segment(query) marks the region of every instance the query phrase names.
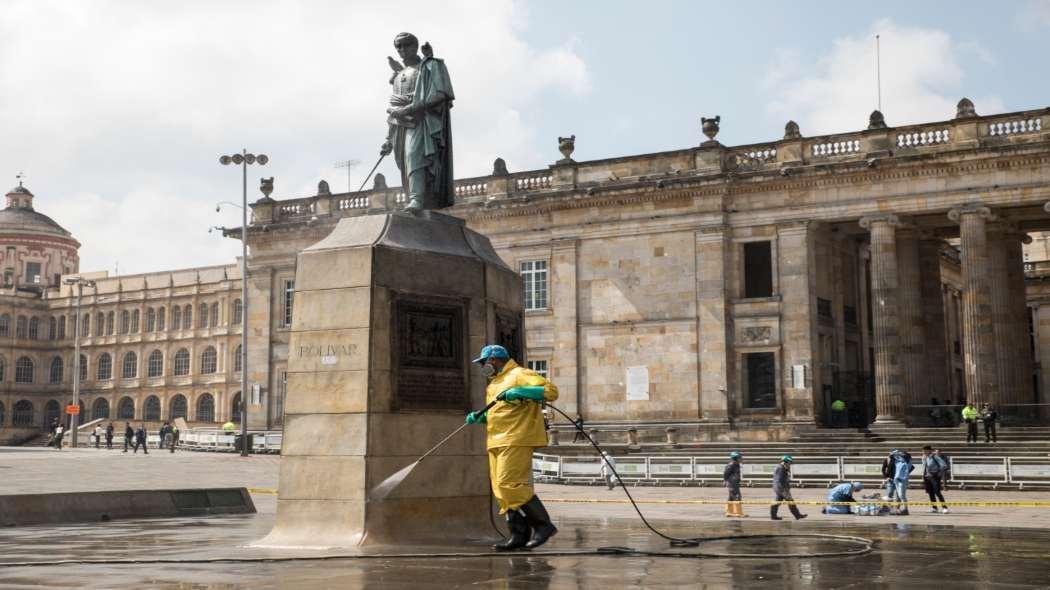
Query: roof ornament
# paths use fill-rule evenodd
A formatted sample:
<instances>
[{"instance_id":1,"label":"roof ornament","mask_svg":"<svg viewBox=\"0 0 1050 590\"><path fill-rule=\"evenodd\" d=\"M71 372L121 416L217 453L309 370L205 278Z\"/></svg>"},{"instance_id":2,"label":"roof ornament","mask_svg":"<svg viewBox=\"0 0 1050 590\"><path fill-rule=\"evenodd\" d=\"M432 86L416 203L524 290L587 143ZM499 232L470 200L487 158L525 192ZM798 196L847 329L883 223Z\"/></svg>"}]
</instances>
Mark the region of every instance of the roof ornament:
<instances>
[{"instance_id":1,"label":"roof ornament","mask_svg":"<svg viewBox=\"0 0 1050 590\"><path fill-rule=\"evenodd\" d=\"M23 183L22 179L25 178L24 172L20 171L17 175L16 173L16 178L18 182L19 187L23 187Z\"/></svg>"}]
</instances>

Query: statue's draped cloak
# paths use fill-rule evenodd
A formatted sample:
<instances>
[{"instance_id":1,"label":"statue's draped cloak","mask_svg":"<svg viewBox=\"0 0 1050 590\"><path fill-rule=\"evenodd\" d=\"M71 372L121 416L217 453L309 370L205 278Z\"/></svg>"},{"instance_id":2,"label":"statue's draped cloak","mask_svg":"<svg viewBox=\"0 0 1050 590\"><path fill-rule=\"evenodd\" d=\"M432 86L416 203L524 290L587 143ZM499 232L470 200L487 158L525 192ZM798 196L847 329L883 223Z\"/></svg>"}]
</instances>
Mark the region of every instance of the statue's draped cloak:
<instances>
[{"instance_id":1,"label":"statue's draped cloak","mask_svg":"<svg viewBox=\"0 0 1050 590\"><path fill-rule=\"evenodd\" d=\"M441 208L452 206L454 202L450 109L455 98L446 66L440 58L427 57L421 62L412 102L412 106L421 108L440 94L447 99L437 106L426 109L415 127L406 129L405 144L405 177L422 168L426 170L428 191L430 195L430 207Z\"/></svg>"}]
</instances>

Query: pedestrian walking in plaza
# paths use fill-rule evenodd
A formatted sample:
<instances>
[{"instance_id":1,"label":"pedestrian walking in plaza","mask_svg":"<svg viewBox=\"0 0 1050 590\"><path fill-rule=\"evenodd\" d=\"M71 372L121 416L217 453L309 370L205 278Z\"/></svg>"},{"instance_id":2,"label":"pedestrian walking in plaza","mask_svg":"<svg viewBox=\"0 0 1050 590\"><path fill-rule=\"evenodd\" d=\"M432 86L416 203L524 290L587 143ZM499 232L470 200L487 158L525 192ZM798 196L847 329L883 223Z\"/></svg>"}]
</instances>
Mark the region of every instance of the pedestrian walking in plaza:
<instances>
[{"instance_id":1,"label":"pedestrian walking in plaza","mask_svg":"<svg viewBox=\"0 0 1050 590\"><path fill-rule=\"evenodd\" d=\"M908 515L909 513L907 506L907 491L910 474L914 468L911 455L904 451L897 451L894 466L894 478L893 482L895 487L896 496L899 506L897 514L902 515Z\"/></svg>"},{"instance_id":2,"label":"pedestrian walking in plaza","mask_svg":"<svg viewBox=\"0 0 1050 590\"><path fill-rule=\"evenodd\" d=\"M50 445L57 449L57 450L61 450L62 446L62 441L64 433L64 427L60 424L56 424L56 426L50 442Z\"/></svg>"},{"instance_id":3,"label":"pedestrian walking in plaza","mask_svg":"<svg viewBox=\"0 0 1050 590\"><path fill-rule=\"evenodd\" d=\"M615 460L607 451L602 451L602 458L600 468L600 473L606 484L608 490L614 489L618 481L614 471L616 464Z\"/></svg>"},{"instance_id":4,"label":"pedestrian walking in plaza","mask_svg":"<svg viewBox=\"0 0 1050 590\"><path fill-rule=\"evenodd\" d=\"M855 504L857 501L853 496L853 492L862 490L864 485L860 482L848 482L837 485L830 490L827 496L828 505L822 509L822 513L829 514L846 514L855 513L854 506L845 505L845 503Z\"/></svg>"},{"instance_id":5,"label":"pedestrian walking in plaza","mask_svg":"<svg viewBox=\"0 0 1050 590\"><path fill-rule=\"evenodd\" d=\"M114 427L112 422L110 422L107 427L105 431L106 444L106 448L110 450L112 449L112 442L114 434Z\"/></svg>"},{"instance_id":6,"label":"pedestrian walking in plaza","mask_svg":"<svg viewBox=\"0 0 1050 590\"><path fill-rule=\"evenodd\" d=\"M996 424L998 417L997 412L986 402L982 407L980 418L984 427L985 443L997 442Z\"/></svg>"},{"instance_id":7,"label":"pedestrian walking in plaza","mask_svg":"<svg viewBox=\"0 0 1050 590\"><path fill-rule=\"evenodd\" d=\"M103 432L101 425L96 425L94 430L95 446L96 450L100 448L101 440Z\"/></svg>"},{"instance_id":8,"label":"pedestrian walking in plaza","mask_svg":"<svg viewBox=\"0 0 1050 590\"><path fill-rule=\"evenodd\" d=\"M576 429L573 440L573 443L575 443L582 439L586 438L584 434L584 422L582 416L577 413L576 418L573 422Z\"/></svg>"},{"instance_id":9,"label":"pedestrian walking in plaza","mask_svg":"<svg viewBox=\"0 0 1050 590\"><path fill-rule=\"evenodd\" d=\"M167 444L169 446L172 439L172 427L169 422L164 422L159 432L159 438L160 440L159 449L163 450Z\"/></svg>"},{"instance_id":10,"label":"pedestrian walking in plaza","mask_svg":"<svg viewBox=\"0 0 1050 590\"><path fill-rule=\"evenodd\" d=\"M883 486L885 492L884 497L884 501L893 501L896 497L896 490L894 480L896 456L899 451L894 448L883 460L881 468L881 472L884 479Z\"/></svg>"},{"instance_id":11,"label":"pedestrian walking in plaza","mask_svg":"<svg viewBox=\"0 0 1050 590\"><path fill-rule=\"evenodd\" d=\"M134 441L135 433L134 429L130 426L130 422L126 422L126 426L124 436L124 448L123 452L127 452L130 446L132 446Z\"/></svg>"},{"instance_id":12,"label":"pedestrian walking in plaza","mask_svg":"<svg viewBox=\"0 0 1050 590\"><path fill-rule=\"evenodd\" d=\"M728 497L724 514L728 517L746 517L743 511L742 504L742 498L740 490L741 480L741 463L742 455L737 451L730 452L730 461L726 464L723 474L724 487L728 489Z\"/></svg>"},{"instance_id":13,"label":"pedestrian walking in plaza","mask_svg":"<svg viewBox=\"0 0 1050 590\"><path fill-rule=\"evenodd\" d=\"M971 403L967 403L963 408L961 413L963 421L966 423L967 429L967 443L977 443L977 436L978 438L977 428L978 412Z\"/></svg>"},{"instance_id":14,"label":"pedestrian walking in plaza","mask_svg":"<svg viewBox=\"0 0 1050 590\"><path fill-rule=\"evenodd\" d=\"M170 438L169 447L170 453L174 453L179 440L179 431L176 425L171 425L169 434Z\"/></svg>"},{"instance_id":15,"label":"pedestrian walking in plaza","mask_svg":"<svg viewBox=\"0 0 1050 590\"><path fill-rule=\"evenodd\" d=\"M133 454L136 453L141 444L144 454L148 454L147 441L147 434L144 425L142 425L134 432L135 440Z\"/></svg>"},{"instance_id":16,"label":"pedestrian walking in plaza","mask_svg":"<svg viewBox=\"0 0 1050 590\"><path fill-rule=\"evenodd\" d=\"M945 499L942 492L942 487L943 475L947 470L947 466L943 459L935 453L930 445L923 446L923 482L925 490L931 502L931 512L938 513L937 503L938 499L942 505L940 512L947 514L949 511L945 503Z\"/></svg>"},{"instance_id":17,"label":"pedestrian walking in plaza","mask_svg":"<svg viewBox=\"0 0 1050 590\"><path fill-rule=\"evenodd\" d=\"M839 428L848 427L847 407L845 402L840 399L836 399L831 404L831 411L832 425Z\"/></svg>"},{"instance_id":18,"label":"pedestrian walking in plaza","mask_svg":"<svg viewBox=\"0 0 1050 590\"><path fill-rule=\"evenodd\" d=\"M781 502L786 502L790 511L797 521L807 517L807 514L802 514L794 503L790 490L790 470L793 459L791 455L784 455L781 461L775 469L773 476L773 489L776 503L772 504L770 510L771 520L783 520L778 515L779 506Z\"/></svg>"}]
</instances>

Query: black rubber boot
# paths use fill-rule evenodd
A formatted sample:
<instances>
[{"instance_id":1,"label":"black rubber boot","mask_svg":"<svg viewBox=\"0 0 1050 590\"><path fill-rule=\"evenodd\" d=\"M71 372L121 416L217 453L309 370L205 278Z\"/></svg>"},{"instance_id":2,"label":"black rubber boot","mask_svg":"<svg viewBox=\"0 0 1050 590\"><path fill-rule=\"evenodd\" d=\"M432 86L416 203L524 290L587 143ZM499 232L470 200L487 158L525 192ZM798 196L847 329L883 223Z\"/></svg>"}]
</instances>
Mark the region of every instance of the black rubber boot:
<instances>
[{"instance_id":1,"label":"black rubber boot","mask_svg":"<svg viewBox=\"0 0 1050 590\"><path fill-rule=\"evenodd\" d=\"M778 515L779 504L772 504L770 508L770 516L772 520L783 520Z\"/></svg>"},{"instance_id":2,"label":"black rubber boot","mask_svg":"<svg viewBox=\"0 0 1050 590\"><path fill-rule=\"evenodd\" d=\"M507 513L507 522L510 533L510 537L499 543L493 544L493 549L497 551L512 551L524 548L530 539L531 530L525 517L517 510L509 510Z\"/></svg>"},{"instance_id":3,"label":"black rubber boot","mask_svg":"<svg viewBox=\"0 0 1050 590\"><path fill-rule=\"evenodd\" d=\"M532 537L530 541L526 544L526 548L531 549L541 546L545 543L558 532L556 527L552 524L548 513L542 503L537 496L533 496L522 508L529 526L533 529Z\"/></svg>"}]
</instances>

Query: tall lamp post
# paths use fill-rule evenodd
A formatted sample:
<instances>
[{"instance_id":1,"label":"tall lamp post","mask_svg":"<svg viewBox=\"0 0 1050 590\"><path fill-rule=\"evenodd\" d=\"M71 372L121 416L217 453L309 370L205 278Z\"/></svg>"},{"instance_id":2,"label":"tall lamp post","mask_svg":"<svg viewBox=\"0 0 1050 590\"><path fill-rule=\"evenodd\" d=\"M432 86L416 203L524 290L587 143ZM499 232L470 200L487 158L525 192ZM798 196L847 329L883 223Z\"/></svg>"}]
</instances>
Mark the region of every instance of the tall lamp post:
<instances>
[{"instance_id":1,"label":"tall lamp post","mask_svg":"<svg viewBox=\"0 0 1050 590\"><path fill-rule=\"evenodd\" d=\"M226 155L221 156L219 160L222 165L236 164L242 166L242 213L241 236L242 247L241 268L242 279L241 336L241 428L242 443L241 456L246 458L249 454L247 431L248 365L247 359L248 305L247 239L247 166L254 164L265 165L268 161L268 156L261 154L257 156L243 149L241 153L230 156Z\"/></svg>"},{"instance_id":2,"label":"tall lamp post","mask_svg":"<svg viewBox=\"0 0 1050 590\"><path fill-rule=\"evenodd\" d=\"M74 340L75 346L73 364L73 405L79 409L80 403L79 397L80 389L80 329L82 321L81 316L82 291L84 286L95 288L95 281L87 280L79 276L66 277L63 282L68 285L76 285L74 328ZM71 447L77 449L78 441L79 412L71 415L71 428L72 432Z\"/></svg>"}]
</instances>

